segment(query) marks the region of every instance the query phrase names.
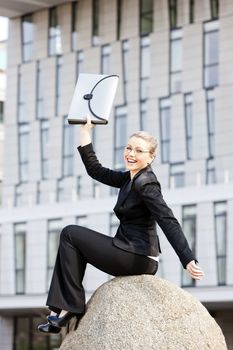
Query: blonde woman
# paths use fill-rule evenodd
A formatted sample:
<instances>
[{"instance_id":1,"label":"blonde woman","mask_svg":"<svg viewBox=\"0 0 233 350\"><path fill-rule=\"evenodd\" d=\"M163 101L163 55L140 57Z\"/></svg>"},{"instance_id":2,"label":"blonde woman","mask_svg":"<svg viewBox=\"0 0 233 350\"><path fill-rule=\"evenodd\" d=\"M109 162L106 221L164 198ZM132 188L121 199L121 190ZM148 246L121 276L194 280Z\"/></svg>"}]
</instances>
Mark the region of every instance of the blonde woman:
<instances>
[{"instance_id":1,"label":"blonde woman","mask_svg":"<svg viewBox=\"0 0 233 350\"><path fill-rule=\"evenodd\" d=\"M203 276L203 272L188 244L181 227L171 210L164 201L159 183L152 169L151 164L156 156L157 142L152 135L146 132L137 132L130 137L124 151L123 155L127 171L122 172L103 167L98 161L91 142L91 131L93 125L88 117L87 123L80 127L80 136L81 144L78 148L87 172L93 179L110 186L120 189L114 211L119 220L119 225L116 234L113 238L85 227L70 225L64 228L61 233L59 247L53 275L48 295L47 304L51 312L47 323L37 326L40 331L46 333L59 333L61 328L66 326L72 316L80 319L85 312L85 294L82 283L87 263L91 264L102 271L114 276L138 275L143 274L156 274L158 267L160 250L159 239L156 232L156 223L160 226L179 258L183 266L194 279L199 280Z\"/></svg>"}]
</instances>

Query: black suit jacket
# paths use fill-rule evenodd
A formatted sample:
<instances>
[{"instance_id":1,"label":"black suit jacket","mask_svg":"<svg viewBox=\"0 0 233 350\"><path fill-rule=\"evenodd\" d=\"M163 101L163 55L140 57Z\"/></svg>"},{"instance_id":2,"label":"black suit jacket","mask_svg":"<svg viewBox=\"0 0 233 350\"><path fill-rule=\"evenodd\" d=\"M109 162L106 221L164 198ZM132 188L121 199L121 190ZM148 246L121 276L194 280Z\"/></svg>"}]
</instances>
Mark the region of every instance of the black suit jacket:
<instances>
[{"instance_id":1,"label":"black suit jacket","mask_svg":"<svg viewBox=\"0 0 233 350\"><path fill-rule=\"evenodd\" d=\"M196 260L190 249L181 227L171 210L165 202L161 193L160 185L151 167L148 166L137 173L131 181L129 171L124 172L111 170L102 166L98 160L93 149L92 144L89 144L83 147L79 146L78 149L88 174L94 179L109 186L120 188L117 202L114 208L115 214L120 219L120 224L113 240L113 244L121 249L141 255L152 256L158 256L160 252L159 240L156 231L156 223L158 223L172 246L176 252L184 268L192 260Z\"/></svg>"}]
</instances>

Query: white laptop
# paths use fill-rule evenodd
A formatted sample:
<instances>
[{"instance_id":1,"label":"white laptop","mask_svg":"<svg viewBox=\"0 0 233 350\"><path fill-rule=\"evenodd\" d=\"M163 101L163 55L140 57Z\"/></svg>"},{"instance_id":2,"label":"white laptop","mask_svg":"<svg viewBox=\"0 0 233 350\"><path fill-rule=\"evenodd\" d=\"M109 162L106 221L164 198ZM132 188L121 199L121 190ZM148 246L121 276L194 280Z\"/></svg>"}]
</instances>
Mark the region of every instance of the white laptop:
<instances>
[{"instance_id":1,"label":"white laptop","mask_svg":"<svg viewBox=\"0 0 233 350\"><path fill-rule=\"evenodd\" d=\"M92 123L97 124L107 124L110 114L118 83L119 79L118 75L112 75L90 74L83 73L79 74L69 111L67 120L69 124L85 124L87 115L90 115Z\"/></svg>"}]
</instances>

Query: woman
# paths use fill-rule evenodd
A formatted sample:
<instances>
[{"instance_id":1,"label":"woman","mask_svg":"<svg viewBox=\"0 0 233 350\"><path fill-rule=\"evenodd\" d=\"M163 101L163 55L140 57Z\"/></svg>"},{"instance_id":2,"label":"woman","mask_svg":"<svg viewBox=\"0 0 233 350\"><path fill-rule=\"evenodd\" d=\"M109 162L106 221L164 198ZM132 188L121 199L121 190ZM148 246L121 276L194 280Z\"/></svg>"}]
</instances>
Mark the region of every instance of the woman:
<instances>
[{"instance_id":1,"label":"woman","mask_svg":"<svg viewBox=\"0 0 233 350\"><path fill-rule=\"evenodd\" d=\"M88 174L93 178L103 183L120 189L118 199L114 209L116 215L121 222L114 238L102 234L84 227L70 225L61 230L60 243L51 284L48 295L47 304L51 312L47 323L37 326L40 331L46 333L58 333L62 327L66 326L68 321L74 316L80 319L85 311L85 295L82 283L87 262L91 264L97 268L113 276L149 274L153 275L157 272L158 266L160 249L158 237L156 233L156 222L158 223L176 252L183 266L189 273L193 279L199 280L203 275L203 271L196 263L196 259L189 247L180 225L169 208L164 201L161 192L159 183L150 165L156 156L157 142L149 133L143 132L136 133L131 136L124 152L124 160L128 171L124 172L110 170L102 166L97 159L91 143L91 131L93 125L88 117L87 123L80 127L80 137L81 145L78 149Z\"/></svg>"}]
</instances>

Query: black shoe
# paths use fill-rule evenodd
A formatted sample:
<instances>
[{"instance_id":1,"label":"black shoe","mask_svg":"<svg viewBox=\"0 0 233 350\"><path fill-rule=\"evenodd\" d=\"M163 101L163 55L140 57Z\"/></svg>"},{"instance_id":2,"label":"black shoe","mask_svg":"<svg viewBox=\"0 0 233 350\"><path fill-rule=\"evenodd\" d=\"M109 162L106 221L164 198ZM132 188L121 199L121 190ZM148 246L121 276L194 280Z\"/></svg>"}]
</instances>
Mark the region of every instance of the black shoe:
<instances>
[{"instance_id":1,"label":"black shoe","mask_svg":"<svg viewBox=\"0 0 233 350\"><path fill-rule=\"evenodd\" d=\"M40 332L49 334L51 333L56 334L60 332L61 330L61 328L54 326L48 322L49 323L43 324L38 325L38 329Z\"/></svg>"},{"instance_id":2,"label":"black shoe","mask_svg":"<svg viewBox=\"0 0 233 350\"><path fill-rule=\"evenodd\" d=\"M71 312L67 312L63 317L53 316L49 316L47 317L49 322L52 326L59 327L66 327L67 323L72 319L70 318L77 317L77 315Z\"/></svg>"}]
</instances>

